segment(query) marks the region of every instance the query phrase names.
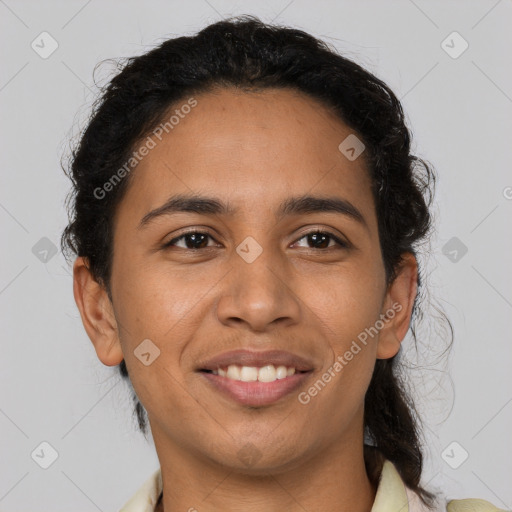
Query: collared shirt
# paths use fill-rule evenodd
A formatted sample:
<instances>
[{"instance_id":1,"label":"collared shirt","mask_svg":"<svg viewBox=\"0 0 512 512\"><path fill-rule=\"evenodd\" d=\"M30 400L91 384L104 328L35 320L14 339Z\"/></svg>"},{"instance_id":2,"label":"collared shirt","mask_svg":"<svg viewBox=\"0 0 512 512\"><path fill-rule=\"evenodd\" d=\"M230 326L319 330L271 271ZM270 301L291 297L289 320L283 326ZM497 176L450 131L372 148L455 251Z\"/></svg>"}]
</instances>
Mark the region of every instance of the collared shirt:
<instances>
[{"instance_id":1,"label":"collared shirt","mask_svg":"<svg viewBox=\"0 0 512 512\"><path fill-rule=\"evenodd\" d=\"M404 483L395 467L390 461L385 460L381 473L373 506L370 512L433 512L422 503L417 494L407 487ZM161 468L158 468L129 501L118 512L154 512L157 503L163 489ZM465 499L463 500L454 500L437 507L434 512L505 512L485 500L473 499Z\"/></svg>"}]
</instances>

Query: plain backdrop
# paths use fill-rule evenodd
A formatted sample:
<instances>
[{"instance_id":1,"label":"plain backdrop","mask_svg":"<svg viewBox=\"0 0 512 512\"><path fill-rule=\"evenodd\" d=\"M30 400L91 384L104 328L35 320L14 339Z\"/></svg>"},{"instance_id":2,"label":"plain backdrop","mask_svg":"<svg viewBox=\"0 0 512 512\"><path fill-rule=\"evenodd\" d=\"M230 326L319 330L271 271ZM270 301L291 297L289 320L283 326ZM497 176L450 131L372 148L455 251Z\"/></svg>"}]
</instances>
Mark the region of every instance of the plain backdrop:
<instances>
[{"instance_id":1,"label":"plain backdrop","mask_svg":"<svg viewBox=\"0 0 512 512\"><path fill-rule=\"evenodd\" d=\"M69 152L69 140L80 132L96 94L92 69L103 59L139 55L170 36L191 35L209 23L238 14L253 14L266 21L300 28L318 36L386 81L401 99L414 137L414 151L434 165L439 177L435 211L437 225L427 266L431 293L445 309L456 331L451 356L440 357L434 320L425 322L434 332L424 354L434 364L415 372L412 386L427 424L428 447L424 481L454 498L481 497L509 510L512 506L512 390L511 363L512 291L511 252L512 176L510 169L512 124L511 1L361 1L293 0L252 2L223 0L157 1L0 1L1 70L0 80L1 152L0 222L2 229L2 262L0 268L1 345L0 368L0 511L117 511L158 465L153 443L137 432L128 388L115 369L101 365L85 332L73 299L70 269L59 249L59 236L67 221L64 201L70 185L60 168L60 159ZM99 77L114 69L105 64Z\"/></svg>"}]
</instances>

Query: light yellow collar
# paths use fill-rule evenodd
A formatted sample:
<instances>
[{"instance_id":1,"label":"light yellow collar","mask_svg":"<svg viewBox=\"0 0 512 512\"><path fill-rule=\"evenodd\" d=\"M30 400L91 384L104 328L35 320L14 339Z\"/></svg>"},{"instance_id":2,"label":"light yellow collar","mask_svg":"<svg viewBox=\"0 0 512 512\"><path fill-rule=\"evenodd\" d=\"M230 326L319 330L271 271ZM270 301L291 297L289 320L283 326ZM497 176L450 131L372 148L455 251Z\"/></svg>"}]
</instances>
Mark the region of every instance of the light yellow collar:
<instances>
[{"instance_id":1,"label":"light yellow collar","mask_svg":"<svg viewBox=\"0 0 512 512\"><path fill-rule=\"evenodd\" d=\"M394 465L387 459L383 466L376 494L373 506L370 512L409 512L408 498L404 484Z\"/></svg>"}]
</instances>

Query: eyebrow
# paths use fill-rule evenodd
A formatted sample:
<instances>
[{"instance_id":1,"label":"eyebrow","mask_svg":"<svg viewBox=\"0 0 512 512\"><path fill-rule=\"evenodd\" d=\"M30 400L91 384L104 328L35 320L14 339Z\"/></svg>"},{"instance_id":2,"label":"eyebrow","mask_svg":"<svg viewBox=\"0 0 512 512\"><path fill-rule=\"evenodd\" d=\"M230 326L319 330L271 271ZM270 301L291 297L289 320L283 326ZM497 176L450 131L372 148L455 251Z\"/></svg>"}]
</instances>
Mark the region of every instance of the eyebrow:
<instances>
[{"instance_id":1,"label":"eyebrow","mask_svg":"<svg viewBox=\"0 0 512 512\"><path fill-rule=\"evenodd\" d=\"M344 215L369 228L362 213L348 200L336 197L321 197L308 195L286 198L275 214L275 221L279 220L286 216L290 216L317 213L335 213ZM184 212L190 212L205 215L214 215L235 216L239 209L214 197L178 194L171 197L161 206L147 213L140 221L138 228L141 229L158 217Z\"/></svg>"}]
</instances>

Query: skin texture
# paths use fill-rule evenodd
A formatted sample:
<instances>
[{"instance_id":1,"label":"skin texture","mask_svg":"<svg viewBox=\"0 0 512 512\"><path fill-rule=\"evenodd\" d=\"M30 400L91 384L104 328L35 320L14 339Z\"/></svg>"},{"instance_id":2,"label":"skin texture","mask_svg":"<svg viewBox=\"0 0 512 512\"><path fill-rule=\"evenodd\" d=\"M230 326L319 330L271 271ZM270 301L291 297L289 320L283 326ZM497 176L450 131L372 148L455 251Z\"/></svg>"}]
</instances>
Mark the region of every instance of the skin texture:
<instances>
[{"instance_id":1,"label":"skin texture","mask_svg":"<svg viewBox=\"0 0 512 512\"><path fill-rule=\"evenodd\" d=\"M413 255L406 254L396 280L388 287L380 249L376 215L364 155L351 162L337 148L352 131L312 98L291 90L266 90L259 93L222 89L195 96L198 104L139 164L115 216L114 251L111 286L113 302L90 274L83 258L77 258L74 267L74 294L86 330L102 363L117 366L124 357L136 393L147 411L163 475L164 495L158 510L236 511L298 511L308 510L370 512L376 491L366 476L363 455L363 403L376 359L395 356L407 331L416 290L417 268ZM245 407L217 392L197 370L197 362L238 347L260 351L282 348L311 360L315 370L301 388L267 407ZM213 196L240 210L232 216L183 212L157 217L139 230L140 219L177 193ZM348 350L356 337L396 304L402 307L351 361L305 406L296 397L308 388ZM321 212L274 218L279 205L288 197L306 195L345 198L362 213L364 223L342 214ZM147 338L160 349L160 356L147 367L134 356L134 349ZM250 235L264 250L256 260L248 264L235 250ZM164 250L163 244L183 234L185 228L211 235L201 244L184 238ZM331 237L321 245L305 235L319 228L350 244L340 248ZM238 454L249 447L256 455L249 465Z\"/></svg>"}]
</instances>

